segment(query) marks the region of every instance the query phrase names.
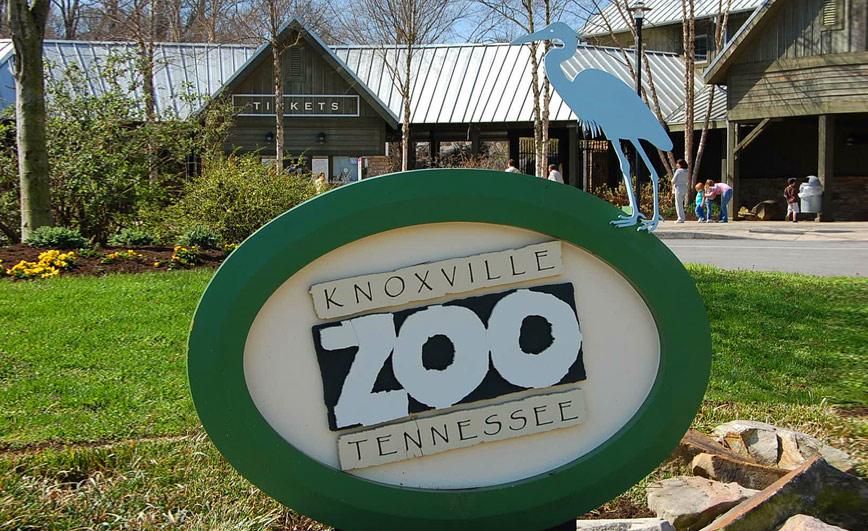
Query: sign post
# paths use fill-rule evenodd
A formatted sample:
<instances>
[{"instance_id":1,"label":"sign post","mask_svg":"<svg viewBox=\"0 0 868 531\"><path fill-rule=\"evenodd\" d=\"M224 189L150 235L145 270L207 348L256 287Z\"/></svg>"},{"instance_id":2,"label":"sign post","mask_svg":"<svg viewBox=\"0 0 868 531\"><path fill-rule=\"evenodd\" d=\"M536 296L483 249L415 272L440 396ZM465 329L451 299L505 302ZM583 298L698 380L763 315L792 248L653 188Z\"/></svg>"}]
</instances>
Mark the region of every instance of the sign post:
<instances>
[{"instance_id":1,"label":"sign post","mask_svg":"<svg viewBox=\"0 0 868 531\"><path fill-rule=\"evenodd\" d=\"M423 170L382 176L339 188L300 205L271 222L237 248L216 273L197 309L189 340L189 377L196 409L213 443L240 473L282 504L341 529L547 529L597 507L637 483L667 457L691 423L707 386L711 355L709 330L704 307L692 280L677 258L653 235L612 227L614 207L577 189L528 176L483 170Z\"/></svg>"}]
</instances>

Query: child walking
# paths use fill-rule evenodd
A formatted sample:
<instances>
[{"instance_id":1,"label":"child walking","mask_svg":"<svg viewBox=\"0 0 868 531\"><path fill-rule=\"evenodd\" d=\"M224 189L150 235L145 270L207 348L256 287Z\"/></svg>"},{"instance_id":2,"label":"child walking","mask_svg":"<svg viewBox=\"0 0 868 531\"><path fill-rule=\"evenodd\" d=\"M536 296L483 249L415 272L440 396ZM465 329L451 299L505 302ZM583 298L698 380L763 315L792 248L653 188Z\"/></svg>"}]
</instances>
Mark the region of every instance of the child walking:
<instances>
[{"instance_id":1,"label":"child walking","mask_svg":"<svg viewBox=\"0 0 868 531\"><path fill-rule=\"evenodd\" d=\"M791 217L793 222L797 222L797 218L800 211L799 206L798 189L795 178L789 178L787 182L788 184L785 188L783 194L787 202L787 211L785 220L789 221Z\"/></svg>"},{"instance_id":2,"label":"child walking","mask_svg":"<svg viewBox=\"0 0 868 531\"><path fill-rule=\"evenodd\" d=\"M706 212L706 202L704 194L704 185L701 183L696 183L695 188L696 192L695 205L695 212L698 222L705 223L710 219L710 207Z\"/></svg>"}]
</instances>

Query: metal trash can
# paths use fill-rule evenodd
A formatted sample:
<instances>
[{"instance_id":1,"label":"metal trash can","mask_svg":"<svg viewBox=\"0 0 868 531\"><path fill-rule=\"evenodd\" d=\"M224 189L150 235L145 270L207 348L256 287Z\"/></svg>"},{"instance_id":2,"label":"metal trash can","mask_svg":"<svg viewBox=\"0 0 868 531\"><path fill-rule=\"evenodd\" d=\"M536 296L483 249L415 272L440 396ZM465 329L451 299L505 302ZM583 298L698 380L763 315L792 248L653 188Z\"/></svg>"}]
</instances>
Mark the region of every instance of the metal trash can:
<instances>
[{"instance_id":1,"label":"metal trash can","mask_svg":"<svg viewBox=\"0 0 868 531\"><path fill-rule=\"evenodd\" d=\"M808 182L800 184L798 196L800 199L800 210L804 213L816 213L821 212L822 204L822 197L823 189L818 176L808 176Z\"/></svg>"}]
</instances>

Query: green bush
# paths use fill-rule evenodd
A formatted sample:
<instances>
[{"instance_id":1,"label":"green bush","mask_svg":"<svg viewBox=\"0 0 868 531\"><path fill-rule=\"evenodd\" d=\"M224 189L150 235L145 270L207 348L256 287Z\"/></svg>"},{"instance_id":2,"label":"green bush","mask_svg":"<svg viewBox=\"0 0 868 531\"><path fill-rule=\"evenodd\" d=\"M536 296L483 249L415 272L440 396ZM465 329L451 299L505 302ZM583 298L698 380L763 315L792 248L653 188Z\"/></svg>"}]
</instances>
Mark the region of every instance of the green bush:
<instances>
[{"instance_id":1,"label":"green bush","mask_svg":"<svg viewBox=\"0 0 868 531\"><path fill-rule=\"evenodd\" d=\"M165 222L187 227L198 225L209 228L224 242L228 244L241 242L264 224L296 205L316 195L316 189L309 175L291 175L277 172L273 168L263 165L256 154L231 155L224 159L212 160L204 167L202 175L189 182L185 187L183 196L173 208L173 213L166 216Z\"/></svg>"},{"instance_id":2,"label":"green bush","mask_svg":"<svg viewBox=\"0 0 868 531\"><path fill-rule=\"evenodd\" d=\"M178 243L183 246L193 246L205 249L216 249L220 248L219 237L216 232L206 226L196 225L183 233L179 239Z\"/></svg>"},{"instance_id":3,"label":"green bush","mask_svg":"<svg viewBox=\"0 0 868 531\"><path fill-rule=\"evenodd\" d=\"M64 227L56 227L44 226L36 228L24 243L34 247L58 249L76 249L83 248L88 246L88 242L80 233L77 229L72 229Z\"/></svg>"},{"instance_id":4,"label":"green bush","mask_svg":"<svg viewBox=\"0 0 868 531\"><path fill-rule=\"evenodd\" d=\"M212 101L201 118L180 119L171 108L162 110L149 120L141 87L143 76L140 56L131 50L94 60L86 69L74 62L64 67L49 68L45 81L47 150L49 159L52 216L57 225L77 227L84 236L96 242L105 243L118 229L136 221L141 209L162 210L173 201L186 179L186 161L192 152L206 158L222 147L231 119L231 108L224 102ZM13 120L0 127L0 176L0 231L6 240L16 240L19 223L17 157ZM86 88L91 79L101 79L101 89L96 95ZM179 94L195 108L204 103L193 94Z\"/></svg>"},{"instance_id":5,"label":"green bush","mask_svg":"<svg viewBox=\"0 0 868 531\"><path fill-rule=\"evenodd\" d=\"M111 246L125 247L144 246L154 245L158 242L152 235L145 231L137 228L128 227L120 230L108 241Z\"/></svg>"}]
</instances>

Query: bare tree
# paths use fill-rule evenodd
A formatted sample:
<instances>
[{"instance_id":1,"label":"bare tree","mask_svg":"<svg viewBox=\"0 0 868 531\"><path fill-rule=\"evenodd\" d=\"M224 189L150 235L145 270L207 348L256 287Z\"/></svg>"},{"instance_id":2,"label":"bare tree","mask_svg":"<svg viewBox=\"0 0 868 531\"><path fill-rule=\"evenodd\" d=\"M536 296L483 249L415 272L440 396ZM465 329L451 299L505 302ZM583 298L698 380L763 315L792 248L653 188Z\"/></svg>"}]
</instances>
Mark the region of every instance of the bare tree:
<instances>
[{"instance_id":1,"label":"bare tree","mask_svg":"<svg viewBox=\"0 0 868 531\"><path fill-rule=\"evenodd\" d=\"M8 0L8 22L15 53L13 70L16 92L16 131L19 167L21 211L21 235L24 240L38 227L51 224L49 166L46 145L46 118L43 46L45 31L50 8L49 0Z\"/></svg>"},{"instance_id":2,"label":"bare tree","mask_svg":"<svg viewBox=\"0 0 868 531\"><path fill-rule=\"evenodd\" d=\"M541 45L545 53L550 45L547 40L542 46L539 41L527 43L530 55L531 77L531 91L533 99L535 174L540 177L546 177L546 172L548 145L548 104L550 100L550 88L546 79L540 84L540 68L542 57L540 50ZM538 22L548 23L551 17L551 0L543 0L542 7L537 0L476 0L479 4L500 19L517 27L524 33L533 33L537 28ZM541 6L545 18L540 21L538 11ZM545 92L544 102L542 96Z\"/></svg>"},{"instance_id":3,"label":"bare tree","mask_svg":"<svg viewBox=\"0 0 868 531\"><path fill-rule=\"evenodd\" d=\"M464 14L464 7L455 0L360 0L347 10L347 19L343 20L344 27L354 29L362 42L376 45L392 82L402 99L402 117L401 170L409 170L411 145L410 125L411 121L411 92L413 84L413 64L419 46L437 41L449 32L451 28ZM358 24L361 19L365 24Z\"/></svg>"},{"instance_id":4,"label":"bare tree","mask_svg":"<svg viewBox=\"0 0 868 531\"><path fill-rule=\"evenodd\" d=\"M326 26L326 4L313 0L256 0L255 2L238 6L232 20L232 24L244 37L247 42L266 42L269 46L271 54L272 78L275 118L275 164L278 169L282 169L285 156L284 92L283 59L285 50L291 47L300 45L302 37L300 33L282 34L285 27L292 19L298 19L306 27L316 31Z\"/></svg>"},{"instance_id":5,"label":"bare tree","mask_svg":"<svg viewBox=\"0 0 868 531\"><path fill-rule=\"evenodd\" d=\"M612 0L610 9L606 9L606 4L602 4L600 0L587 0L587 4L580 0L573 0L573 7L582 12L586 12L588 16L597 16L608 33L609 39L619 51L623 61L634 84L637 78L637 73L630 55L632 51L620 40L619 33L628 32L631 44L636 42L637 36L633 20L629 10L629 0ZM643 48L643 78L642 97L663 127L667 126L661 107L654 76L647 53L647 48ZM658 156L667 174L671 176L674 172L675 158L672 152L663 152L658 150ZM616 31L615 28L623 28L627 30Z\"/></svg>"},{"instance_id":6,"label":"bare tree","mask_svg":"<svg viewBox=\"0 0 868 531\"><path fill-rule=\"evenodd\" d=\"M697 173L694 168L699 169L706 144L714 100L717 92L716 87L712 86L708 86L709 93L707 98L699 144L693 166L689 166L689 175L691 184L695 182L697 178ZM718 51L722 49L725 43L726 34L728 25L728 19L732 0L719 0L718 14L715 18L715 50Z\"/></svg>"},{"instance_id":7,"label":"bare tree","mask_svg":"<svg viewBox=\"0 0 868 531\"><path fill-rule=\"evenodd\" d=\"M63 39L73 40L77 38L77 34L82 14L82 7L81 0L51 0L51 4L56 10L60 18L60 22L62 26L62 32L59 32Z\"/></svg>"},{"instance_id":8,"label":"bare tree","mask_svg":"<svg viewBox=\"0 0 868 531\"><path fill-rule=\"evenodd\" d=\"M694 172L693 158L695 99L695 38L696 34L695 29L696 24L694 0L681 0L682 24L682 45L684 53L684 71L683 84L685 97L684 150L684 159L687 163L688 171L691 176ZM692 185L692 179L688 180Z\"/></svg>"}]
</instances>

